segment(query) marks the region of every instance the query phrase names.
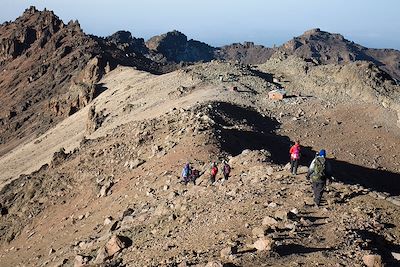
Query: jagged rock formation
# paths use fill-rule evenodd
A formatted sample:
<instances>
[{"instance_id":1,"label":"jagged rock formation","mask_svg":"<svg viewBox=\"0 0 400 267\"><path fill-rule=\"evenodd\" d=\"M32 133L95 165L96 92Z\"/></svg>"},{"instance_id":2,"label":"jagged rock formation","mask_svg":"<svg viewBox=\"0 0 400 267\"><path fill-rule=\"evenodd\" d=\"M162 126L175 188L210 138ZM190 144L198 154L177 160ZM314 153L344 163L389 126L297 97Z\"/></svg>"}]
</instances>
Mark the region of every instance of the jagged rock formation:
<instances>
[{"instance_id":1,"label":"jagged rock formation","mask_svg":"<svg viewBox=\"0 0 400 267\"><path fill-rule=\"evenodd\" d=\"M129 31L125 31L121 30L122 31L118 31L111 35L105 38L107 42L112 43L113 43L120 49L127 53L139 53L144 54L144 55L149 53L149 51L145 44L145 42L143 38L139 38L133 37L131 33Z\"/></svg>"},{"instance_id":2,"label":"jagged rock formation","mask_svg":"<svg viewBox=\"0 0 400 267\"><path fill-rule=\"evenodd\" d=\"M187 62L210 61L214 59L236 61L246 64L260 64L264 63L276 52L281 53L283 52L289 55L294 55L318 64L339 64L357 61L370 61L389 74L395 79L400 80L400 52L393 49L370 49L345 39L342 35L326 32L319 29L312 29L305 32L303 35L296 37L279 47L270 48L260 45L256 45L252 42L236 43L216 48L195 40L187 40L187 36L178 31L174 31L150 38L146 43L142 38L132 37L130 33L125 31L120 31L105 39L115 44L127 53L141 53L154 61L168 65L168 62ZM173 69L170 65L169 70L177 69L176 65Z\"/></svg>"},{"instance_id":3,"label":"jagged rock formation","mask_svg":"<svg viewBox=\"0 0 400 267\"><path fill-rule=\"evenodd\" d=\"M5 23L0 26L0 70L2 74L0 85L0 155L9 150L25 138L29 138L35 134L42 133L61 119L72 114L87 104L103 90L101 86L95 85L103 75L118 65L135 66L140 69L157 72L159 67L154 63L140 54L126 55L125 51L108 44L99 38L83 33L77 21L72 21L65 25L52 11L39 11L32 7L25 11L23 15L10 23ZM9 146L1 146L7 142Z\"/></svg>"},{"instance_id":4,"label":"jagged rock formation","mask_svg":"<svg viewBox=\"0 0 400 267\"><path fill-rule=\"evenodd\" d=\"M277 49L291 55L295 55L305 59L308 59L320 64L341 63L357 61L370 61L391 75L395 79L400 80L400 66L399 62L400 58L400 51L384 49L369 49L346 39L342 35L325 32L317 28L306 31L303 35L296 37L282 45L282 46Z\"/></svg>"},{"instance_id":5,"label":"jagged rock formation","mask_svg":"<svg viewBox=\"0 0 400 267\"><path fill-rule=\"evenodd\" d=\"M214 48L204 43L192 39L188 41L186 35L178 31L173 31L157 36L155 36L146 41L146 45L150 50L161 54L165 56L167 60L177 62L187 62L206 61L211 61L214 57Z\"/></svg>"},{"instance_id":6,"label":"jagged rock formation","mask_svg":"<svg viewBox=\"0 0 400 267\"><path fill-rule=\"evenodd\" d=\"M261 64L266 62L271 56L274 52L276 51L272 48L265 47L261 45L256 45L252 42L246 42L242 44L239 43L223 46L216 51L216 57L220 59L238 61L245 64Z\"/></svg>"}]
</instances>

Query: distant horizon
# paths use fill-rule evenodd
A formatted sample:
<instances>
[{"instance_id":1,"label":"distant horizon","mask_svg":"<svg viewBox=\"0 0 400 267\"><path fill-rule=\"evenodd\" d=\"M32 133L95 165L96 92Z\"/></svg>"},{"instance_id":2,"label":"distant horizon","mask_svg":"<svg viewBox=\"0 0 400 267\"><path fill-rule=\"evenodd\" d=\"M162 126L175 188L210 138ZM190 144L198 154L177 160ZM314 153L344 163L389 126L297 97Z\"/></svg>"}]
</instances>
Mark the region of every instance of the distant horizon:
<instances>
[{"instance_id":1,"label":"distant horizon","mask_svg":"<svg viewBox=\"0 0 400 267\"><path fill-rule=\"evenodd\" d=\"M397 8L386 9L390 5L400 8L400 4L393 0L387 0L384 6L371 0L355 0L347 4L347 8L355 7L360 10L348 10L340 7L340 3L346 3L345 0L337 0L335 4L320 0L310 0L306 3L300 4L293 0L270 1L248 0L247 4L241 3L231 3L227 0L221 0L217 3L208 0L188 6L184 0L172 0L168 3L158 0L149 0L145 3L132 1L117 0L112 3L100 3L88 0L83 3L76 0L66 2L45 0L41 1L5 0L0 15L0 22L13 21L23 13L30 6L34 6L39 10L51 10L62 20L66 23L71 20L78 20L85 33L102 37L106 37L118 31L122 30L131 32L134 37L147 39L175 30L181 32L191 39L200 41L216 47L238 43L250 42L267 47L279 46L310 29L319 28L323 31L341 34L345 38L368 48L389 49L395 49L400 50L400 21L397 17ZM255 13L246 16L250 11ZM154 5L160 8L155 10ZM254 5L260 8L253 9ZM378 20L378 15L383 17ZM358 17L354 17L355 11Z\"/></svg>"}]
</instances>

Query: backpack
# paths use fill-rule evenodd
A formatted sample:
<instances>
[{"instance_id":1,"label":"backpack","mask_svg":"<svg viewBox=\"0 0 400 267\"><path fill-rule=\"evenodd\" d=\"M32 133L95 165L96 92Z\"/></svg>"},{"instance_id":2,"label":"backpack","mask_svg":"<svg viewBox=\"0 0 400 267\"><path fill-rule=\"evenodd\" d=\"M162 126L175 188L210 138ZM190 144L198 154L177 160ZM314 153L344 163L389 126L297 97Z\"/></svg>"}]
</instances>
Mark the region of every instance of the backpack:
<instances>
[{"instance_id":1,"label":"backpack","mask_svg":"<svg viewBox=\"0 0 400 267\"><path fill-rule=\"evenodd\" d=\"M315 159L314 166L314 171L312 176L312 180L315 181L322 180L320 179L325 177L325 158L323 157L318 157Z\"/></svg>"},{"instance_id":2,"label":"backpack","mask_svg":"<svg viewBox=\"0 0 400 267\"><path fill-rule=\"evenodd\" d=\"M300 158L300 148L301 147L298 146L294 147L294 151L292 152L291 157L292 159L296 160Z\"/></svg>"},{"instance_id":3,"label":"backpack","mask_svg":"<svg viewBox=\"0 0 400 267\"><path fill-rule=\"evenodd\" d=\"M213 168L212 166L211 173L214 177L217 173L218 171L218 169L215 165Z\"/></svg>"},{"instance_id":4,"label":"backpack","mask_svg":"<svg viewBox=\"0 0 400 267\"><path fill-rule=\"evenodd\" d=\"M190 174L190 167L189 166L185 166L182 172L182 176L184 177L188 177Z\"/></svg>"},{"instance_id":5,"label":"backpack","mask_svg":"<svg viewBox=\"0 0 400 267\"><path fill-rule=\"evenodd\" d=\"M230 166L227 164L225 164L224 167L223 172L224 170L224 174L229 175L231 170Z\"/></svg>"}]
</instances>

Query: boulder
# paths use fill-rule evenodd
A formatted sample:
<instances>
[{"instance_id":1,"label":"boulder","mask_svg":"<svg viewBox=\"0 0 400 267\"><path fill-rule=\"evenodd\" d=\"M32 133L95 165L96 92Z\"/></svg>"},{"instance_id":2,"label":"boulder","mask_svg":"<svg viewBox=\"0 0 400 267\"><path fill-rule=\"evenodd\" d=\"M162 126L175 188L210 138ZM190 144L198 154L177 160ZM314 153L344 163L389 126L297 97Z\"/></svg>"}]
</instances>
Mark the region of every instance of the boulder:
<instances>
[{"instance_id":1,"label":"boulder","mask_svg":"<svg viewBox=\"0 0 400 267\"><path fill-rule=\"evenodd\" d=\"M257 237L256 238L265 236L265 230L263 228L259 227L255 227L252 231L253 237Z\"/></svg>"},{"instance_id":2,"label":"boulder","mask_svg":"<svg viewBox=\"0 0 400 267\"><path fill-rule=\"evenodd\" d=\"M112 223L112 218L113 217L109 216L104 220L104 224L103 222L104 225L108 225Z\"/></svg>"},{"instance_id":3,"label":"boulder","mask_svg":"<svg viewBox=\"0 0 400 267\"><path fill-rule=\"evenodd\" d=\"M90 257L81 255L77 255L75 258L74 263L74 267L82 267L88 264L90 260Z\"/></svg>"},{"instance_id":4,"label":"boulder","mask_svg":"<svg viewBox=\"0 0 400 267\"><path fill-rule=\"evenodd\" d=\"M136 159L134 160L129 162L127 165L131 170L136 168L140 166L146 162L145 160L141 159Z\"/></svg>"},{"instance_id":5,"label":"boulder","mask_svg":"<svg viewBox=\"0 0 400 267\"><path fill-rule=\"evenodd\" d=\"M232 249L231 247L227 247L223 249L220 252L220 257L223 259L227 259L233 254Z\"/></svg>"},{"instance_id":6,"label":"boulder","mask_svg":"<svg viewBox=\"0 0 400 267\"><path fill-rule=\"evenodd\" d=\"M400 261L400 253L391 252L391 254L395 260L396 259L398 261Z\"/></svg>"},{"instance_id":7,"label":"boulder","mask_svg":"<svg viewBox=\"0 0 400 267\"><path fill-rule=\"evenodd\" d=\"M254 242L253 247L259 251L270 251L272 248L273 244L273 240L269 238L265 237L261 237L263 238L259 238L258 240Z\"/></svg>"},{"instance_id":8,"label":"boulder","mask_svg":"<svg viewBox=\"0 0 400 267\"><path fill-rule=\"evenodd\" d=\"M364 264L368 267L382 267L382 260L380 255L376 255L370 254L371 255L366 255L362 257Z\"/></svg>"},{"instance_id":9,"label":"boulder","mask_svg":"<svg viewBox=\"0 0 400 267\"><path fill-rule=\"evenodd\" d=\"M120 251L126 247L125 243L122 240L120 236L115 235L113 236L112 236L110 240L106 243L105 248L109 256L113 256L116 253Z\"/></svg>"},{"instance_id":10,"label":"boulder","mask_svg":"<svg viewBox=\"0 0 400 267\"><path fill-rule=\"evenodd\" d=\"M283 210L279 210L275 212L274 216L275 218L283 221L287 220L287 214L289 214L285 211Z\"/></svg>"},{"instance_id":11,"label":"boulder","mask_svg":"<svg viewBox=\"0 0 400 267\"><path fill-rule=\"evenodd\" d=\"M106 260L109 256L107 252L105 247L104 246L100 248L97 253L96 258L94 261L95 264L100 264L106 261Z\"/></svg>"},{"instance_id":12,"label":"boulder","mask_svg":"<svg viewBox=\"0 0 400 267\"><path fill-rule=\"evenodd\" d=\"M264 226L274 226L278 223L277 220L269 216L265 216L262 222L263 227Z\"/></svg>"}]
</instances>

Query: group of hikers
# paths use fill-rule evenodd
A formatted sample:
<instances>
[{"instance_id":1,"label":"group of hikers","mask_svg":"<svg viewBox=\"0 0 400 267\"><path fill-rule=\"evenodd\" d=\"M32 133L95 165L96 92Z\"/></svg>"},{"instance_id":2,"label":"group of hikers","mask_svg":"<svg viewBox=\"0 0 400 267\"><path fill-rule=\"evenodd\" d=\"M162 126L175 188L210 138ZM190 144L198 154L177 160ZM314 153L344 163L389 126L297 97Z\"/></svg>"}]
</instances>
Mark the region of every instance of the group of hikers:
<instances>
[{"instance_id":1,"label":"group of hikers","mask_svg":"<svg viewBox=\"0 0 400 267\"><path fill-rule=\"evenodd\" d=\"M312 187L314 195L314 202L317 207L320 206L322 196L325 186L327 182L333 180L331 164L326 159L326 149L322 149L318 152L317 152L308 169L307 173L306 178L312 182ZM290 156L290 170L293 175L297 175L297 169L301 154L301 149L300 142L296 141L294 145L290 148L289 152Z\"/></svg>"},{"instance_id":2,"label":"group of hikers","mask_svg":"<svg viewBox=\"0 0 400 267\"><path fill-rule=\"evenodd\" d=\"M194 182L192 183L195 184L195 181L200 175L199 171L195 169L192 169L189 162L187 163L186 163L182 171L182 182L186 184L190 182ZM216 182L216 177L219 171L217 163L215 161L211 163L210 176L210 183L213 184ZM225 160L222 162L223 166L222 167L223 181L227 181L230 174L231 169L229 164Z\"/></svg>"},{"instance_id":3,"label":"group of hikers","mask_svg":"<svg viewBox=\"0 0 400 267\"><path fill-rule=\"evenodd\" d=\"M327 181L333 180L331 164L326 160L326 149L321 149L315 156L310 165L307 173L306 178L312 182L312 187L314 195L314 202L316 206L320 206L322 195ZM290 147L289 153L290 155L290 170L291 174L296 175L301 155L301 149L300 142L296 141L294 145ZM199 171L191 167L189 162L187 162L182 171L182 183L186 184L190 182L194 184L196 180L200 175ZM215 161L211 163L209 183L213 185L216 181L216 177L219 171L217 163ZM222 173L223 175L222 182L227 181L231 171L231 167L226 160L222 160Z\"/></svg>"}]
</instances>

